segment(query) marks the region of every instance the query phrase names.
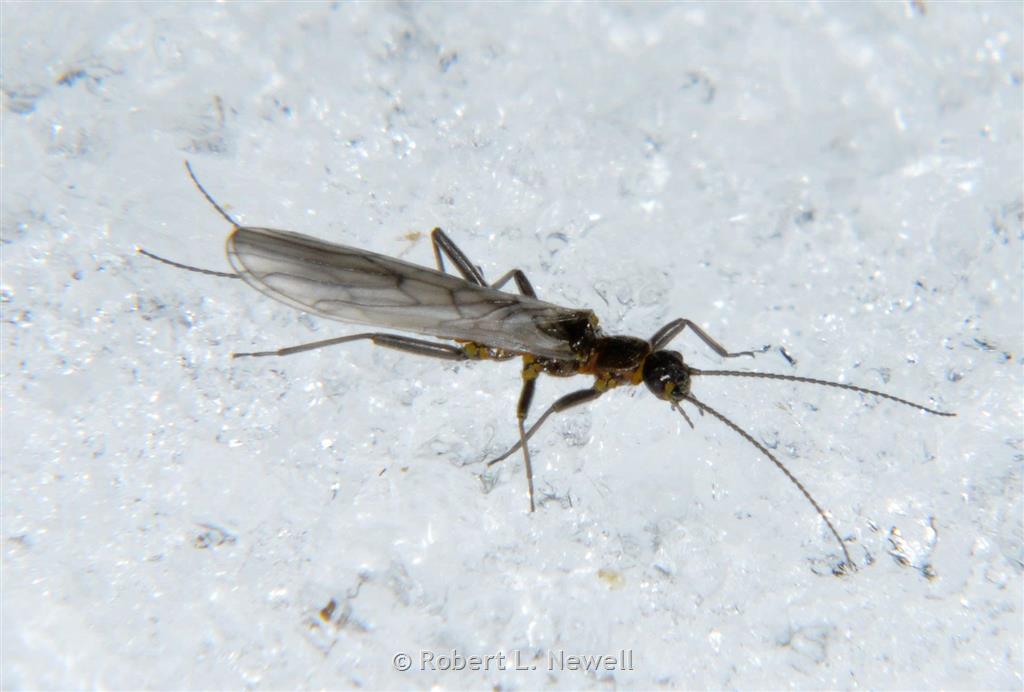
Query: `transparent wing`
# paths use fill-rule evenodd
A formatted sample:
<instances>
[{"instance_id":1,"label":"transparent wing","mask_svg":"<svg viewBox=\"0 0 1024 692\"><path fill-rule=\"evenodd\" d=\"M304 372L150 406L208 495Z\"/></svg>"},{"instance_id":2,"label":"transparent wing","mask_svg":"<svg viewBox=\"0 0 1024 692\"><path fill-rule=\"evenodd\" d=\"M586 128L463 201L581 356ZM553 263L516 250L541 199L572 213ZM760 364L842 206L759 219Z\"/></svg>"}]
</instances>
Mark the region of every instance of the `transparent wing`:
<instances>
[{"instance_id":1,"label":"transparent wing","mask_svg":"<svg viewBox=\"0 0 1024 692\"><path fill-rule=\"evenodd\" d=\"M249 285L268 296L303 311L336 320L408 331L448 339L470 341L504 350L560 359L573 359L573 335L581 333L594 317L590 311L567 309L532 298L479 286L451 275L364 250L332 244L293 232L240 226L227 239L227 256L233 268Z\"/></svg>"}]
</instances>

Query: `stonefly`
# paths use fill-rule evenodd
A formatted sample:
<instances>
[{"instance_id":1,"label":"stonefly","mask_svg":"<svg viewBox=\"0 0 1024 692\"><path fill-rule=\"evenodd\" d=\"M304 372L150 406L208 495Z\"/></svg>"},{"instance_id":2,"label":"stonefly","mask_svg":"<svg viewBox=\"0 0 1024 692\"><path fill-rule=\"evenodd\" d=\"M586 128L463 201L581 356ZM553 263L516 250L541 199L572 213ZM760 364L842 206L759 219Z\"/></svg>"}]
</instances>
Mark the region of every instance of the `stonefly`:
<instances>
[{"instance_id":1,"label":"stonefly","mask_svg":"<svg viewBox=\"0 0 1024 692\"><path fill-rule=\"evenodd\" d=\"M487 466L495 464L522 449L531 513L534 509L533 475L528 441L551 415L593 401L615 387L644 383L655 396L666 401L693 427L681 404L685 402L721 421L767 457L797 488L812 505L842 549L844 560L833 570L838 574L855 567L844 541L821 506L787 467L761 443L723 414L695 397L691 390L693 377L727 376L783 380L840 388L887 399L939 416L956 416L885 393L849 384L776 373L697 369L685 363L681 354L665 347L687 327L720 358L753 357L752 351L730 352L690 319L671 320L648 339L604 334L593 311L563 307L541 301L523 271L513 268L492 284L439 227L430 234L437 270L367 251L330 243L294 232L240 225L205 190L186 161L187 172L198 190L233 229L226 241L227 258L235 273L206 270L165 259L138 247L140 253L171 266L213 276L240 279L267 296L305 312L340 321L401 330L453 341L456 345L379 332L359 333L270 351L235 353L233 357L283 356L359 340L414 354L452 361L523 359L522 386L516 411L519 441ZM562 377L587 374L595 378L592 386L566 394L554 402L527 430L525 423L540 374ZM445 256L462 277L445 273ZM511 280L515 282L519 294L499 290Z\"/></svg>"}]
</instances>

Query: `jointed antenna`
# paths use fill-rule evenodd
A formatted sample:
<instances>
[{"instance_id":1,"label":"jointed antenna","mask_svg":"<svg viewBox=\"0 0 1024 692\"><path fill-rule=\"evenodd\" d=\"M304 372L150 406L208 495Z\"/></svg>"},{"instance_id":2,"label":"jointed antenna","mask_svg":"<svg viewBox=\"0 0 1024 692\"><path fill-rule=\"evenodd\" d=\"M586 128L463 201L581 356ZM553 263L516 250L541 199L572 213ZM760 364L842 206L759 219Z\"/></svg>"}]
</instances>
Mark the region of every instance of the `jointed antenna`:
<instances>
[{"instance_id":1,"label":"jointed antenna","mask_svg":"<svg viewBox=\"0 0 1024 692\"><path fill-rule=\"evenodd\" d=\"M754 372L723 370L701 370L694 368L690 368L691 375L714 376L726 376L771 379L813 384L849 390L873 395L903 404L916 409L940 416L955 417L956 413L946 412L937 410L882 392L853 385L807 377L774 373Z\"/></svg>"},{"instance_id":2,"label":"jointed antenna","mask_svg":"<svg viewBox=\"0 0 1024 692\"><path fill-rule=\"evenodd\" d=\"M720 412L698 400L692 394L688 394L685 399L695 405L702 413L707 412L719 420L749 442L781 470L787 477L801 492L814 508L826 524L828 528L840 545L845 558L845 564L855 571L856 567L843 540L822 508L805 487L786 466L750 434ZM680 407L676 406L676 410L685 415Z\"/></svg>"}]
</instances>

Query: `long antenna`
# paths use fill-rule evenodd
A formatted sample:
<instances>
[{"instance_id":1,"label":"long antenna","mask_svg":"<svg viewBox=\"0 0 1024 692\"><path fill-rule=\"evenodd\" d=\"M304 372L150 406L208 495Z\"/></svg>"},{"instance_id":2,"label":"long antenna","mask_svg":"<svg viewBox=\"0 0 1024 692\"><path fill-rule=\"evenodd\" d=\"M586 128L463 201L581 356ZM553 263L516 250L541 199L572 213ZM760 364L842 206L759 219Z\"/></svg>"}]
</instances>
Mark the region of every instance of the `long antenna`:
<instances>
[{"instance_id":1,"label":"long antenna","mask_svg":"<svg viewBox=\"0 0 1024 692\"><path fill-rule=\"evenodd\" d=\"M882 392L853 385L800 376L772 373L723 370L701 370L694 368L690 368L691 375L745 377L791 381L833 387L873 395L903 404L916 409L940 416L955 417L956 413L946 412L934 409Z\"/></svg>"},{"instance_id":2,"label":"long antenna","mask_svg":"<svg viewBox=\"0 0 1024 692\"><path fill-rule=\"evenodd\" d=\"M855 570L856 566L851 557L842 538L820 505L796 476L761 443L723 414L695 398L692 394L687 394L686 400L697 406L700 411L709 413L745 439L776 465L800 491L815 509L841 547L846 561L839 565L840 571L844 563ZM681 414L681 408L675 407Z\"/></svg>"}]
</instances>

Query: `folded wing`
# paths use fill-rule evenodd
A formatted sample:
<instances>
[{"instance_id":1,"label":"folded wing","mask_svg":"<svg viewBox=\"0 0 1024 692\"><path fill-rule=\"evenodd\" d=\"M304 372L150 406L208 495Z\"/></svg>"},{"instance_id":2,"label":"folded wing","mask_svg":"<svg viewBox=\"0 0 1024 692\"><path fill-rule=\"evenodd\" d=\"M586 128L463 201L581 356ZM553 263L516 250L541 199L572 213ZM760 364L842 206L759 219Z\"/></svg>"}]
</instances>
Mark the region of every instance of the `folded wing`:
<instances>
[{"instance_id":1,"label":"folded wing","mask_svg":"<svg viewBox=\"0 0 1024 692\"><path fill-rule=\"evenodd\" d=\"M571 335L577 333L594 318L590 311L564 308L532 298L476 285L458 277L364 250L329 243L297 233L263 228L239 227L227 239L227 256L233 268L249 285L268 296L303 311L335 320L413 332L448 339L473 342L503 350L560 359L573 359Z\"/></svg>"}]
</instances>

